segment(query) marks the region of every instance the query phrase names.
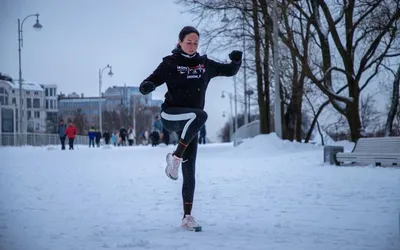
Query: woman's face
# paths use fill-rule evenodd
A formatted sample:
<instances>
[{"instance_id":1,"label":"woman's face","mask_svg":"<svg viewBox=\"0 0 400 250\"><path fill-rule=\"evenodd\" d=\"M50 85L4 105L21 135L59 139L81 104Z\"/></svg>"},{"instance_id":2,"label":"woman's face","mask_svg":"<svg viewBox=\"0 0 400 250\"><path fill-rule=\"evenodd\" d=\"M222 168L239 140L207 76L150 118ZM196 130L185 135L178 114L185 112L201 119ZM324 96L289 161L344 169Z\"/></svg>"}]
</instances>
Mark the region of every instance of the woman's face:
<instances>
[{"instance_id":1,"label":"woman's face","mask_svg":"<svg viewBox=\"0 0 400 250\"><path fill-rule=\"evenodd\" d=\"M191 34L186 35L183 41L179 41L179 44L184 52L187 54L192 55L196 53L197 52L199 36L195 33L189 33Z\"/></svg>"}]
</instances>

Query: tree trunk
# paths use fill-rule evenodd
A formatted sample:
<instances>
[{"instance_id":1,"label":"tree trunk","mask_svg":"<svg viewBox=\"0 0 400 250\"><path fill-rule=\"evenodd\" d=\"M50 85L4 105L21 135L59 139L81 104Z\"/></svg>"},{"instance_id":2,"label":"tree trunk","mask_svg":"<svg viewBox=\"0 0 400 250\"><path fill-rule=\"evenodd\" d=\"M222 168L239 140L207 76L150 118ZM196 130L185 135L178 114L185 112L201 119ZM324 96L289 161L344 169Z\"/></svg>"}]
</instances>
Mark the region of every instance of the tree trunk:
<instances>
[{"instance_id":1,"label":"tree trunk","mask_svg":"<svg viewBox=\"0 0 400 250\"><path fill-rule=\"evenodd\" d=\"M296 130L295 137L296 141L301 142L302 140L302 111L303 93L305 77L305 74L302 72L298 82L298 87L295 105L296 111L295 110L296 116L296 125L295 132Z\"/></svg>"},{"instance_id":2,"label":"tree trunk","mask_svg":"<svg viewBox=\"0 0 400 250\"><path fill-rule=\"evenodd\" d=\"M385 136L391 136L392 134L392 128L394 119L396 115L399 102L399 97L400 77L400 64L399 66L396 73L395 78L393 82L393 88L391 104L386 123L385 130Z\"/></svg>"},{"instance_id":3,"label":"tree trunk","mask_svg":"<svg viewBox=\"0 0 400 250\"><path fill-rule=\"evenodd\" d=\"M265 103L264 101L265 109L266 128L266 133L270 133L271 131L271 121L270 100L270 91L269 70L269 42L267 41L265 42L264 55L263 64L264 68L263 72L265 73L263 74L264 80L264 97Z\"/></svg>"},{"instance_id":4,"label":"tree trunk","mask_svg":"<svg viewBox=\"0 0 400 250\"><path fill-rule=\"evenodd\" d=\"M353 100L355 101L346 105L346 117L349 125L350 131L350 139L352 142L356 142L360 137L361 122L359 112L359 102L358 98Z\"/></svg>"},{"instance_id":5,"label":"tree trunk","mask_svg":"<svg viewBox=\"0 0 400 250\"><path fill-rule=\"evenodd\" d=\"M262 16L264 23L264 45L263 52L264 50L263 61L263 81L264 85L263 88L264 92L264 96L265 124L265 129L264 127L266 133L271 133L271 123L270 100L270 82L269 75L270 71L269 64L270 48L271 30L268 24L269 22L269 18L267 2L263 0L258 0L262 10Z\"/></svg>"},{"instance_id":6,"label":"tree trunk","mask_svg":"<svg viewBox=\"0 0 400 250\"><path fill-rule=\"evenodd\" d=\"M297 98L302 97L302 92L299 93L299 68L296 55L293 50L289 50L290 54L291 63L293 67L292 72L292 91L288 108L285 117L285 129L287 133L287 140L293 141L295 137L297 125L296 123L298 120L298 112L299 108L297 106L299 102ZM283 7L281 8L282 12L282 16L283 22L287 36L288 40L294 45L297 43L294 39L293 31L288 18L287 12L287 8ZM301 113L301 107L300 110Z\"/></svg>"},{"instance_id":7,"label":"tree trunk","mask_svg":"<svg viewBox=\"0 0 400 250\"><path fill-rule=\"evenodd\" d=\"M286 135L285 139L292 141L293 141L294 137L294 132L295 124L294 124L296 120L295 117L296 116L295 113L294 109L293 98L291 98L291 100L287 108L286 112L284 116L284 123L283 132L284 130Z\"/></svg>"},{"instance_id":8,"label":"tree trunk","mask_svg":"<svg viewBox=\"0 0 400 250\"><path fill-rule=\"evenodd\" d=\"M263 84L263 79L261 61L261 39L259 27L258 16L258 9L257 0L252 0L253 5L252 9L253 15L254 35L255 51L255 61L257 80L257 88L258 102L260 117L260 134L268 134L268 127L267 113L269 113L269 109L267 110L266 108L264 95Z\"/></svg>"}]
</instances>

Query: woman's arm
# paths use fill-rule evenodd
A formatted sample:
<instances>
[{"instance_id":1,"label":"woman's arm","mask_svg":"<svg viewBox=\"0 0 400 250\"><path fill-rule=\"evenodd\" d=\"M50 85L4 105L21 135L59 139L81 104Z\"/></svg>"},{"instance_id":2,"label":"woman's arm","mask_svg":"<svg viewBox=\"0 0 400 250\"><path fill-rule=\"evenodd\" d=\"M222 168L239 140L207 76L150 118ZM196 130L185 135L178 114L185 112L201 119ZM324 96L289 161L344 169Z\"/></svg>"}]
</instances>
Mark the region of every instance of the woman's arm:
<instances>
[{"instance_id":1,"label":"woman's arm","mask_svg":"<svg viewBox=\"0 0 400 250\"><path fill-rule=\"evenodd\" d=\"M239 70L241 66L242 58L242 52L238 51L233 51L229 56L231 60L231 63L226 64L222 63L219 63L210 59L208 59L209 66L211 78L221 76L226 76L228 77L236 75L236 74Z\"/></svg>"},{"instance_id":2,"label":"woman's arm","mask_svg":"<svg viewBox=\"0 0 400 250\"><path fill-rule=\"evenodd\" d=\"M146 95L150 93L155 90L155 88L163 84L166 80L166 74L168 74L165 60L159 64L159 65L153 72L150 76L148 76L140 85L140 89L139 87L140 92L144 95Z\"/></svg>"}]
</instances>

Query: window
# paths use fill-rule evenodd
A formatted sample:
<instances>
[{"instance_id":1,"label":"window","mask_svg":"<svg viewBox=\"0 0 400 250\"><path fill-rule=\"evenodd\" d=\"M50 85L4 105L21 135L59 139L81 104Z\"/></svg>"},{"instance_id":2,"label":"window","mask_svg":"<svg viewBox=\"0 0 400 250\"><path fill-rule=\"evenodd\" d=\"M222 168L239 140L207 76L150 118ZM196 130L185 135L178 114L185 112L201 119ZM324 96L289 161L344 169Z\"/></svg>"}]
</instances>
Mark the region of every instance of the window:
<instances>
[{"instance_id":1,"label":"window","mask_svg":"<svg viewBox=\"0 0 400 250\"><path fill-rule=\"evenodd\" d=\"M46 109L49 109L49 100L46 100Z\"/></svg>"},{"instance_id":2,"label":"window","mask_svg":"<svg viewBox=\"0 0 400 250\"><path fill-rule=\"evenodd\" d=\"M27 117L28 119L32 118L32 116L31 111L27 111Z\"/></svg>"},{"instance_id":3,"label":"window","mask_svg":"<svg viewBox=\"0 0 400 250\"><path fill-rule=\"evenodd\" d=\"M34 95L39 95L39 92L34 92Z\"/></svg>"},{"instance_id":4,"label":"window","mask_svg":"<svg viewBox=\"0 0 400 250\"><path fill-rule=\"evenodd\" d=\"M50 109L51 109L55 108L53 106L53 100L50 100Z\"/></svg>"},{"instance_id":5,"label":"window","mask_svg":"<svg viewBox=\"0 0 400 250\"><path fill-rule=\"evenodd\" d=\"M47 88L45 90L45 96L47 97L49 93L47 92L49 92Z\"/></svg>"},{"instance_id":6,"label":"window","mask_svg":"<svg viewBox=\"0 0 400 250\"><path fill-rule=\"evenodd\" d=\"M32 103L30 98L27 98L27 108L32 108Z\"/></svg>"},{"instance_id":7,"label":"window","mask_svg":"<svg viewBox=\"0 0 400 250\"><path fill-rule=\"evenodd\" d=\"M12 104L16 104L16 98L12 98Z\"/></svg>"},{"instance_id":8,"label":"window","mask_svg":"<svg viewBox=\"0 0 400 250\"><path fill-rule=\"evenodd\" d=\"M34 118L40 118L40 111L34 111Z\"/></svg>"},{"instance_id":9,"label":"window","mask_svg":"<svg viewBox=\"0 0 400 250\"><path fill-rule=\"evenodd\" d=\"M53 89L51 87L50 92L50 96L53 96Z\"/></svg>"},{"instance_id":10,"label":"window","mask_svg":"<svg viewBox=\"0 0 400 250\"><path fill-rule=\"evenodd\" d=\"M26 91L26 95L30 95L30 92L28 91Z\"/></svg>"},{"instance_id":11,"label":"window","mask_svg":"<svg viewBox=\"0 0 400 250\"><path fill-rule=\"evenodd\" d=\"M8 109L2 108L4 109L0 109L1 114L1 118L0 122L2 123L1 129L3 129L0 131L4 133L9 132L14 132L14 122L13 111L12 109Z\"/></svg>"},{"instance_id":12,"label":"window","mask_svg":"<svg viewBox=\"0 0 400 250\"><path fill-rule=\"evenodd\" d=\"M34 100L33 98L33 108L40 108L40 99L35 98Z\"/></svg>"},{"instance_id":13,"label":"window","mask_svg":"<svg viewBox=\"0 0 400 250\"><path fill-rule=\"evenodd\" d=\"M0 90L0 104L3 105L8 105L8 93L5 88L1 87Z\"/></svg>"}]
</instances>

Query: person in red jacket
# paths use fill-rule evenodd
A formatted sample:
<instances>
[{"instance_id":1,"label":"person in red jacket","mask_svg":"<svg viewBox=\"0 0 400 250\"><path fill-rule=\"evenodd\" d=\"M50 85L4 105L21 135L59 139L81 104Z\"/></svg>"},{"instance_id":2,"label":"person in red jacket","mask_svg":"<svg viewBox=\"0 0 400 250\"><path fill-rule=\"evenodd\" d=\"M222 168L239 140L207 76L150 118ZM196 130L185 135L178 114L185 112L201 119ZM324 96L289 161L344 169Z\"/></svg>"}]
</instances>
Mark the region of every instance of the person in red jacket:
<instances>
[{"instance_id":1,"label":"person in red jacket","mask_svg":"<svg viewBox=\"0 0 400 250\"><path fill-rule=\"evenodd\" d=\"M70 121L68 126L66 130L66 136L68 137L69 141L69 150L73 150L74 148L73 149L74 144L74 140L77 133L77 128L73 125L72 121Z\"/></svg>"}]
</instances>

